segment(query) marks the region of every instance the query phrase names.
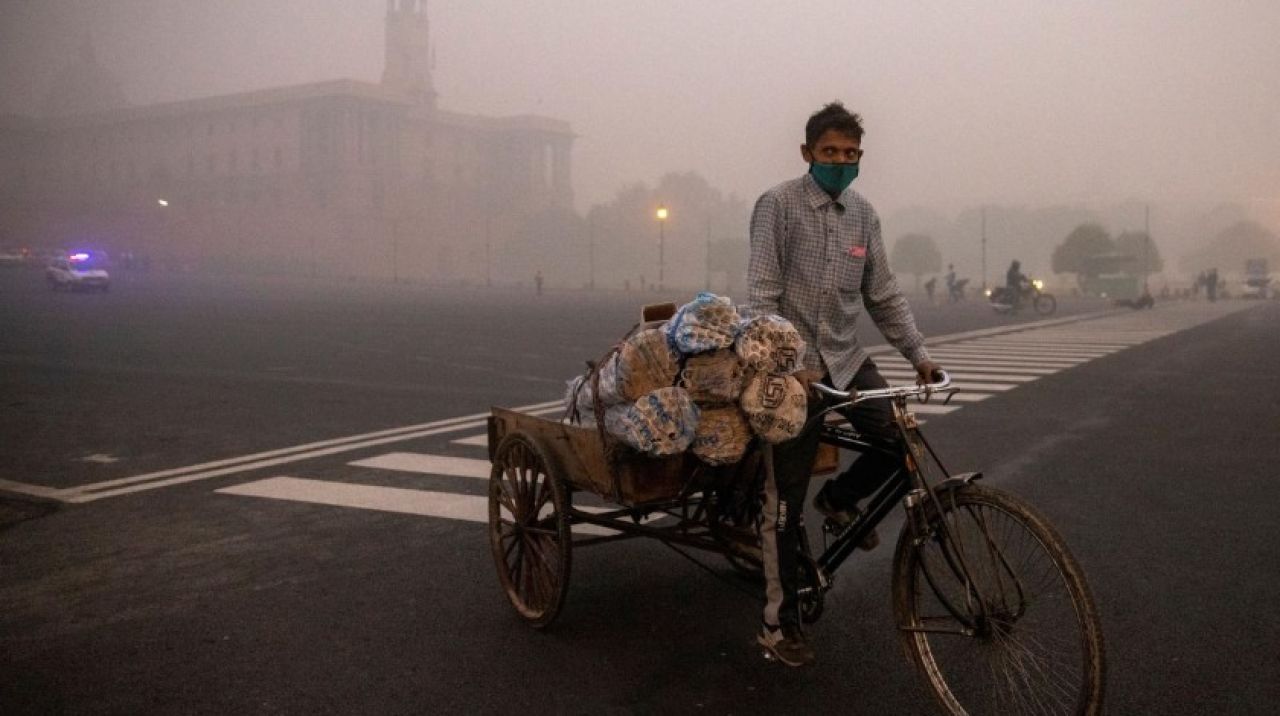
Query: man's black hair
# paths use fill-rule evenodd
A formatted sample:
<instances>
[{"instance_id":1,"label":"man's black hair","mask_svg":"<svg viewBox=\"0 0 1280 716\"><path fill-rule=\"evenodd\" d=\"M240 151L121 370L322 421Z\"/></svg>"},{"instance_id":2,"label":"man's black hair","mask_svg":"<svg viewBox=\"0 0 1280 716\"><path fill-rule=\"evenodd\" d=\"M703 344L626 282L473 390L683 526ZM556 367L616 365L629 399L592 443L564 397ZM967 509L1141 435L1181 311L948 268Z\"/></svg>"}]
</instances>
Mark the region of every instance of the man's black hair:
<instances>
[{"instance_id":1,"label":"man's black hair","mask_svg":"<svg viewBox=\"0 0 1280 716\"><path fill-rule=\"evenodd\" d=\"M860 116L847 110L840 101L833 101L809 117L806 126L806 145L812 147L828 130L834 130L844 135L860 141L864 133Z\"/></svg>"}]
</instances>

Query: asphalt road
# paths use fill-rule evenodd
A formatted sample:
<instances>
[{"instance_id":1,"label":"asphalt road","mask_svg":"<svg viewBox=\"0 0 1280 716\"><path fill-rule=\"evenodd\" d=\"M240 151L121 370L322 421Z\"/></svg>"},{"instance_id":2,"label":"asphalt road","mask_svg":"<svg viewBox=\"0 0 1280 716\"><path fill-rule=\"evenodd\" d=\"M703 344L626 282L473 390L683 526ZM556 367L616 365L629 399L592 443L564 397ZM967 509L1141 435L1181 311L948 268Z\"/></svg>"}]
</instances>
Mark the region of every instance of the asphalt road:
<instances>
[{"instance_id":1,"label":"asphalt road","mask_svg":"<svg viewBox=\"0 0 1280 716\"><path fill-rule=\"evenodd\" d=\"M355 465L393 451L476 458L477 448L452 441L470 432L433 434L290 459L265 466L244 456L481 413L490 405L528 405L557 399L566 380L635 321L640 294L438 290L425 287L124 276L108 295L44 291L37 273L0 272L0 480L27 487L0 495L0 713L826 713L929 713L931 704L896 644L888 594L889 548L846 564L813 636L821 663L793 672L762 661L751 644L759 602L716 561L721 580L653 542L622 543L575 552L569 603L550 633L535 633L519 622L498 589L481 523L244 495L235 490L279 477L480 497L484 482L455 474L421 475ZM1270 713L1280 695L1274 595L1280 591L1273 526L1280 518L1280 489L1271 477L1280 452L1280 378L1270 363L1280 347L1280 303L1207 306L1168 304L1146 313L1171 332L970 403L954 413L929 415L926 430L954 470L982 469L991 483L1028 497L1055 522L1084 566L1102 609L1110 660L1108 709L1114 713ZM1037 320L1004 318L976 304L916 307L925 334L939 337ZM1062 316L1091 316L1104 305L1063 300ZM189 481L131 478L170 470ZM231 465L220 470L182 469L216 461ZM110 495L111 480L138 490Z\"/></svg>"}]
</instances>

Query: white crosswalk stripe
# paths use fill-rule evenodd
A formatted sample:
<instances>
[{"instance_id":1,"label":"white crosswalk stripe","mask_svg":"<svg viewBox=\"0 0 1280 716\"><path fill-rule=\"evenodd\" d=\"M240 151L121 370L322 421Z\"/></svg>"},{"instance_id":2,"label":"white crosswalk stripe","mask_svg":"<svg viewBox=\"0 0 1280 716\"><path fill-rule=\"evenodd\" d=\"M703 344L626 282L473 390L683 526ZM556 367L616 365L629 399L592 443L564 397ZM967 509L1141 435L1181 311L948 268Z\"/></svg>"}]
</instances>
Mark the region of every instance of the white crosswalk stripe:
<instances>
[{"instance_id":1,"label":"white crosswalk stripe","mask_svg":"<svg viewBox=\"0 0 1280 716\"><path fill-rule=\"evenodd\" d=\"M910 403L911 411L930 418L949 414L1044 377L1195 326L1250 306L1225 303L1168 303L1151 310L1086 316L1083 320L1055 319L1023 328L1011 327L1004 333L986 329L935 339L928 344L932 356L948 370L959 390L945 406L939 398L927 403ZM391 512L478 523L488 522L488 500L485 496L427 489L409 476L489 479L490 464L483 454L489 439L476 420L443 423L430 434L449 431L469 433L444 441L452 452L470 451L471 457L398 451L380 454L346 463L354 469L404 475L409 482L399 487L290 476L276 476L216 490L222 494ZM914 369L890 348L883 347L870 351L883 376L893 384L914 382ZM557 402L534 405L532 412L555 419L561 409ZM587 534L608 534L609 530L582 524L574 530ZM420 437L420 433L406 433L409 438Z\"/></svg>"},{"instance_id":2,"label":"white crosswalk stripe","mask_svg":"<svg viewBox=\"0 0 1280 716\"><path fill-rule=\"evenodd\" d=\"M347 464L354 466L427 474L435 474L486 479L490 477L491 462L485 460L416 453L394 452L367 459L355 461Z\"/></svg>"}]
</instances>

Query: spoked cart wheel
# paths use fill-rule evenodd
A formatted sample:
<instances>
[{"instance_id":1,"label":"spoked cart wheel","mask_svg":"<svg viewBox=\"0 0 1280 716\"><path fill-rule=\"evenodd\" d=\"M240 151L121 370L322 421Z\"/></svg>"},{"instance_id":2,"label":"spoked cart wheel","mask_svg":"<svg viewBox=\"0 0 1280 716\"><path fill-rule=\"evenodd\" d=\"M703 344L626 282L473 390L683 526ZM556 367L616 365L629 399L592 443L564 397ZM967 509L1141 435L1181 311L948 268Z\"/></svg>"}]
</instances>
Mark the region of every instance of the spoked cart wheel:
<instances>
[{"instance_id":1,"label":"spoked cart wheel","mask_svg":"<svg viewBox=\"0 0 1280 716\"><path fill-rule=\"evenodd\" d=\"M948 714L1100 714L1104 690L1104 649L1099 615L1081 569L1056 531L1040 514L1011 494L971 485L938 495L941 507L929 500L922 507L923 536L907 526L898 541L893 574L893 598L899 633L908 654Z\"/></svg>"},{"instance_id":2,"label":"spoked cart wheel","mask_svg":"<svg viewBox=\"0 0 1280 716\"><path fill-rule=\"evenodd\" d=\"M489 487L489 537L500 583L518 614L533 627L541 629L552 623L562 607L567 591L571 562L570 494L566 485L543 450L534 439L522 432L514 432L503 438L494 454Z\"/></svg>"},{"instance_id":3,"label":"spoked cart wheel","mask_svg":"<svg viewBox=\"0 0 1280 716\"><path fill-rule=\"evenodd\" d=\"M1036 312L1041 315L1051 315L1056 309L1056 300L1054 296L1050 294L1040 293L1034 299L1033 306Z\"/></svg>"}]
</instances>

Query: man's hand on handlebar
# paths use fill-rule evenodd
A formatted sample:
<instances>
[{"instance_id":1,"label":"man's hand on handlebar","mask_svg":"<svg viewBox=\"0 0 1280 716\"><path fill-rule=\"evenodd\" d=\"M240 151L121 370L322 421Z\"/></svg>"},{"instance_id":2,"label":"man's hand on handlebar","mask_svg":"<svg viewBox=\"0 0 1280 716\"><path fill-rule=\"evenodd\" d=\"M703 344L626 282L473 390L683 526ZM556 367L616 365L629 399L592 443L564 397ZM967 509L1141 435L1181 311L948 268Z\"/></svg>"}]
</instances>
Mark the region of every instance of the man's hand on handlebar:
<instances>
[{"instance_id":1,"label":"man's hand on handlebar","mask_svg":"<svg viewBox=\"0 0 1280 716\"><path fill-rule=\"evenodd\" d=\"M942 369L939 365L930 360L926 360L915 366L917 374L917 384L922 385L935 382L939 380Z\"/></svg>"}]
</instances>

